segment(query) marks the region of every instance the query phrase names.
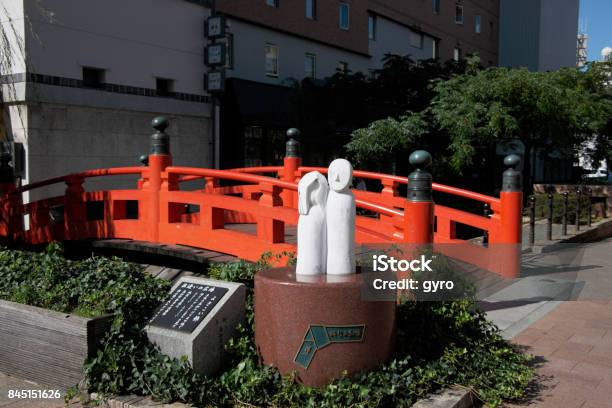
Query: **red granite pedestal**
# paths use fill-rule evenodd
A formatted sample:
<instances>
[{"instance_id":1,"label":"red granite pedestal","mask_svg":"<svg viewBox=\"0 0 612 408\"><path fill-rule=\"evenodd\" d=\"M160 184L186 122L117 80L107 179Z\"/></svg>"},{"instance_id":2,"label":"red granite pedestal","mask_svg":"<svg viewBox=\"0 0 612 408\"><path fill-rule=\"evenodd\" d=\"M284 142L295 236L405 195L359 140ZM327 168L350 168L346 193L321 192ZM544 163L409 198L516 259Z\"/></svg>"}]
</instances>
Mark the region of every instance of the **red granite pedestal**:
<instances>
[{"instance_id":1,"label":"red granite pedestal","mask_svg":"<svg viewBox=\"0 0 612 408\"><path fill-rule=\"evenodd\" d=\"M350 375L361 371L374 369L391 357L395 346L395 301L362 301L362 274L356 274L342 277L326 275L297 280L294 267L271 269L257 274L255 278L255 339L259 354L265 364L276 366L283 375L296 371L298 381L309 386L323 386L340 377L345 370Z\"/></svg>"}]
</instances>

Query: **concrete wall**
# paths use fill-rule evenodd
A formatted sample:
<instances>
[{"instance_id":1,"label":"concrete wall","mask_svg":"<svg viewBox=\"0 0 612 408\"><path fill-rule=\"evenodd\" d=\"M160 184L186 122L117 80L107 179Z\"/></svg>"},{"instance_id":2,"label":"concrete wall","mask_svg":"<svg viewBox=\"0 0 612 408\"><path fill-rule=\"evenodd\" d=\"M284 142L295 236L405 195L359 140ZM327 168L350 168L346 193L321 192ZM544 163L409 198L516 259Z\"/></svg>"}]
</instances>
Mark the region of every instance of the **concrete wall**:
<instances>
[{"instance_id":1,"label":"concrete wall","mask_svg":"<svg viewBox=\"0 0 612 408\"><path fill-rule=\"evenodd\" d=\"M333 75L336 71L339 61L349 62L349 70L366 72L370 64L370 58L322 44L236 20L231 20L229 31L233 34L234 42L234 69L227 71L227 77L234 77L272 84L279 84L288 78L300 80L305 77L305 53L311 53L316 55L317 62L316 77L323 78ZM265 46L267 42L279 46L279 78L266 76L265 71Z\"/></svg>"},{"instance_id":2,"label":"concrete wall","mask_svg":"<svg viewBox=\"0 0 612 408\"><path fill-rule=\"evenodd\" d=\"M578 0L501 0L500 39L500 65L510 67L526 67L531 70L536 71L556 70L563 67L576 67L576 50L578 19Z\"/></svg>"},{"instance_id":3,"label":"concrete wall","mask_svg":"<svg viewBox=\"0 0 612 408\"><path fill-rule=\"evenodd\" d=\"M375 39L369 41L369 52L372 57L371 62L371 68L379 68L381 65L381 61L386 54L410 55L415 60L432 58L433 54L434 40L431 36L423 35L423 41L422 48L413 47L410 43L410 36L413 31L407 27L385 18L381 16L376 16L376 34Z\"/></svg>"},{"instance_id":4,"label":"concrete wall","mask_svg":"<svg viewBox=\"0 0 612 408\"><path fill-rule=\"evenodd\" d=\"M539 70L543 71L554 70L564 67L575 67L577 63L577 41L579 10L579 0L542 0L541 8L541 12L539 63Z\"/></svg>"},{"instance_id":5,"label":"concrete wall","mask_svg":"<svg viewBox=\"0 0 612 408\"><path fill-rule=\"evenodd\" d=\"M315 54L317 63L316 72L316 78L321 79L331 76L337 72L339 61L348 62L350 71L360 71L367 74L369 69L381 68L382 64L381 60L387 53L403 55L410 55L415 59L422 59L433 58L433 38L424 34L423 47L419 49L410 45L410 35L412 30L405 26L379 16L377 20L377 32L376 39L369 41L369 48L370 57L343 50L288 34L283 33L237 20L230 20L230 31L233 35L233 69L227 71L227 76L274 84L282 84L288 78L299 80L303 79L305 75L305 53ZM279 77L265 76L265 45L268 43L279 46Z\"/></svg>"},{"instance_id":6,"label":"concrete wall","mask_svg":"<svg viewBox=\"0 0 612 408\"><path fill-rule=\"evenodd\" d=\"M0 39L1 54L0 73L2 75L13 74L25 71L25 56L23 50L25 43L25 21L23 3L15 0L11 1L0 1L0 22L2 30L6 37Z\"/></svg>"},{"instance_id":7,"label":"concrete wall","mask_svg":"<svg viewBox=\"0 0 612 408\"><path fill-rule=\"evenodd\" d=\"M27 38L28 56L33 72L69 78L82 79L82 65L107 69L105 82L155 89L155 76L175 80L175 92L204 94L203 79L204 74L203 53L205 42L203 35L203 21L208 15L208 9L185 1L169 0L103 0L24 0L26 10L32 25L32 34ZM19 0L1 0L2 5Z\"/></svg>"},{"instance_id":8,"label":"concrete wall","mask_svg":"<svg viewBox=\"0 0 612 408\"><path fill-rule=\"evenodd\" d=\"M368 0L368 6L369 10L380 15L396 20L408 26L414 27L429 34L433 37L439 38L439 56L442 61L452 59L455 46L461 48L463 55L478 53L484 66L496 65L498 61L499 4L500 0L464 0L460 2L464 7L464 24L455 24L455 1L441 0L439 14L434 13L432 0ZM474 29L475 15L481 15L481 33L476 33Z\"/></svg>"},{"instance_id":9,"label":"concrete wall","mask_svg":"<svg viewBox=\"0 0 612 408\"><path fill-rule=\"evenodd\" d=\"M150 125L153 114L145 112L44 103L27 107L28 126L25 130L16 125L13 129L16 140L25 142L27 153L27 180L34 181L90 169L140 165L138 157L149 152L150 135L154 132ZM183 115L168 115L171 125L167 131L171 137L171 148L174 164L184 166L209 166L213 157L208 129L210 124L207 118ZM135 188L135 177L120 176L94 179L87 183L87 190L91 191L108 188ZM58 185L54 188L38 190L29 197L33 199L63 192L65 185Z\"/></svg>"}]
</instances>

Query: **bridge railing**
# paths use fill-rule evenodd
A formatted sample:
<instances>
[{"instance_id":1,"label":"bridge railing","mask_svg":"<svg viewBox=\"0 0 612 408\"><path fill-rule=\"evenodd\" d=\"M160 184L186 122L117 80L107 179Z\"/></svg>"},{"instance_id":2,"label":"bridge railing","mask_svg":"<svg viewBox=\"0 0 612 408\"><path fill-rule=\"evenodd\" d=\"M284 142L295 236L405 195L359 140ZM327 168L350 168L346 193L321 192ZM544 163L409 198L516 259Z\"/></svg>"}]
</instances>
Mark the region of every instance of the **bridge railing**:
<instances>
[{"instance_id":1,"label":"bridge railing","mask_svg":"<svg viewBox=\"0 0 612 408\"><path fill-rule=\"evenodd\" d=\"M152 137L151 152L144 167L129 167L93 170L57 177L16 188L3 175L7 170L6 160L0 157L0 188L3 194L0 203L0 236L30 244L39 244L55 240L77 240L93 238L124 238L164 244L180 244L228 253L254 261L265 251L294 251L297 219L297 181L309 171L327 172L327 168L303 166L298 153L297 130L288 131L287 153L282 166L274 166L221 170L173 166L168 135L164 133L169 121L158 117L153 122L156 132ZM449 254L506 276L517 276L519 272L522 197L517 157L507 157L503 189L499 198L434 183L426 169L432 160L428 153L419 150L410 157L416 170L407 177L355 170L354 177L379 181L380 191L354 190L357 207L368 211L356 219L356 240L360 243L394 243L429 244L461 243L469 246L469 250L461 249ZM84 182L91 178L118 175L138 175L139 179L133 189L86 192ZM489 207L489 214L481 216L457 209L433 204L432 191L477 201ZM23 193L58 183L66 184L64 195L23 204ZM477 245L457 238L456 228L460 223L482 230L489 246ZM180 188L187 181L203 181L200 189L187 191ZM401 197L399 193L401 185L407 185L408 197Z\"/></svg>"}]
</instances>

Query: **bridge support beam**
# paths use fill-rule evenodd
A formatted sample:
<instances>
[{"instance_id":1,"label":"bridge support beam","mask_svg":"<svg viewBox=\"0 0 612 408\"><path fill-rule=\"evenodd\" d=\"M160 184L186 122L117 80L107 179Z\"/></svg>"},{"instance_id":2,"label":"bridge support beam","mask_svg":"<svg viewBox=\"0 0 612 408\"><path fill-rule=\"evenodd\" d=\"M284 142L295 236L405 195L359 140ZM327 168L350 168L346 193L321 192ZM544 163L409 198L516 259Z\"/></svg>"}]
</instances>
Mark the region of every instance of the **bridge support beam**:
<instances>
[{"instance_id":1,"label":"bridge support beam","mask_svg":"<svg viewBox=\"0 0 612 408\"><path fill-rule=\"evenodd\" d=\"M500 244L500 251L503 256L499 260L501 267L501 275L510 278L517 278L520 274L521 264L522 222L522 203L523 199L522 186L522 175L519 169L521 161L519 156L515 155L509 155L504 159L504 163L508 168L503 174L502 190L500 196L501 206L500 215L501 221L499 235L495 243Z\"/></svg>"},{"instance_id":2,"label":"bridge support beam","mask_svg":"<svg viewBox=\"0 0 612 408\"><path fill-rule=\"evenodd\" d=\"M169 125L168 119L164 117L155 117L151 124L156 131L151 137L150 153L148 159L148 166L143 186L143 190L147 192L146 196L147 198L146 202L143 206L141 217L147 227L145 233L146 239L152 242L159 242L160 205L160 192L163 186L169 188L167 177L163 174L166 168L172 164L172 160L170 152L170 142L169 137L165 132ZM169 207L163 211L170 211Z\"/></svg>"}]
</instances>

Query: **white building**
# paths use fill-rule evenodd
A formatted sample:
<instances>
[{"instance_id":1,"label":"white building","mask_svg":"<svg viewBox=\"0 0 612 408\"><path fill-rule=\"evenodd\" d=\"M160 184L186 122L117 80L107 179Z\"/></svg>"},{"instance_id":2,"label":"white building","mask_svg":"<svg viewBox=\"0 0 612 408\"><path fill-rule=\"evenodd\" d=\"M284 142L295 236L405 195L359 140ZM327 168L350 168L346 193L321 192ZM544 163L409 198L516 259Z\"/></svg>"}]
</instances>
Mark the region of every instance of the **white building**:
<instances>
[{"instance_id":1,"label":"white building","mask_svg":"<svg viewBox=\"0 0 612 408\"><path fill-rule=\"evenodd\" d=\"M204 1L162 0L0 0L0 15L11 53L4 52L0 71L5 109L6 139L23 145L25 166L21 175L23 183L87 169L138 164L137 157L148 152L151 119L159 114L169 117L172 152L176 164L206 167L219 165L219 145L226 144L226 151L243 148L213 133L223 115L212 115L212 98L205 90L204 49L207 43L202 26L210 13ZM373 21L367 42L368 52L358 52L326 42L229 16L227 27L230 43L227 78L235 82L233 99L243 105L240 112L255 109L260 116L284 116L266 103L273 99L282 104L289 85L306 77L325 79L341 69L366 72L381 65L380 60L385 53L410 54L416 59L434 57L437 39L417 30L378 15ZM272 124L282 146L284 130L292 123L281 122ZM245 121L251 135L255 134L249 122ZM99 187L106 181L97 180Z\"/></svg>"},{"instance_id":2,"label":"white building","mask_svg":"<svg viewBox=\"0 0 612 408\"><path fill-rule=\"evenodd\" d=\"M9 139L23 144L25 151L24 183L86 169L138 164L137 157L148 152L151 119L157 115L166 115L171 119L172 149L177 162L186 165L210 166L212 162L209 98L203 90L203 52L202 23L208 11L195 4L170 0L104 0L2 0L2 27L5 33L14 33L11 42L14 63L12 67L2 66L2 77L4 102L10 114L5 119L10 130Z\"/></svg>"}]
</instances>

